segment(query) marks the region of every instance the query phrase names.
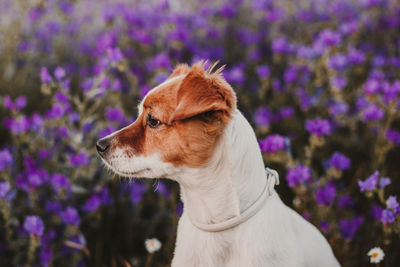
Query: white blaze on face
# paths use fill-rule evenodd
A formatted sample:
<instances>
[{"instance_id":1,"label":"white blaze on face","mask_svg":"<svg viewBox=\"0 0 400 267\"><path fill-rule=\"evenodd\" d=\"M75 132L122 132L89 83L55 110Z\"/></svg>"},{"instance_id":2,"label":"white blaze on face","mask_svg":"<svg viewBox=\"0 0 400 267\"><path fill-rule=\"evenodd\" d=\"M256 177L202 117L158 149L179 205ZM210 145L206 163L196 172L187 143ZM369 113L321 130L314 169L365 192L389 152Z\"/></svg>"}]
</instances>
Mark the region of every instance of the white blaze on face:
<instances>
[{"instance_id":1,"label":"white blaze on face","mask_svg":"<svg viewBox=\"0 0 400 267\"><path fill-rule=\"evenodd\" d=\"M177 76L172 78L165 81L159 85L150 90L142 100L139 105L138 108L139 114L138 118L140 115L143 111L143 104L148 96L153 93L157 90L166 85L178 79L183 77L185 75L179 75Z\"/></svg>"},{"instance_id":2,"label":"white blaze on face","mask_svg":"<svg viewBox=\"0 0 400 267\"><path fill-rule=\"evenodd\" d=\"M123 149L118 148L106 159L108 160L103 159L103 161L111 170L120 175L126 177L135 177L158 178L163 178L168 176L172 171L176 169L172 164L163 162L158 154L153 154L149 156L140 156L130 155L128 158L126 151Z\"/></svg>"}]
</instances>

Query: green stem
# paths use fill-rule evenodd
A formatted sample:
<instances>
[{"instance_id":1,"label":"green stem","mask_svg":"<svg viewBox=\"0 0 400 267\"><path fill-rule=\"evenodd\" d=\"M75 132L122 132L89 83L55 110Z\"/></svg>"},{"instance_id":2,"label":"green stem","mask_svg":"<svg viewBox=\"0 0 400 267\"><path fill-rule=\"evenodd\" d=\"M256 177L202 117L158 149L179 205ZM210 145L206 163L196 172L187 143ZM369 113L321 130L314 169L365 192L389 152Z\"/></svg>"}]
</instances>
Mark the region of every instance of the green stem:
<instances>
[{"instance_id":1,"label":"green stem","mask_svg":"<svg viewBox=\"0 0 400 267\"><path fill-rule=\"evenodd\" d=\"M11 238L12 236L12 230L10 226L11 224L10 217L10 213L7 206L5 202L5 200L0 200L0 206L1 212L5 222L6 234L6 238L8 243L11 247L12 240Z\"/></svg>"},{"instance_id":2,"label":"green stem","mask_svg":"<svg viewBox=\"0 0 400 267\"><path fill-rule=\"evenodd\" d=\"M39 237L35 235L31 234L30 236L28 252L28 257L26 267L32 266L32 264L35 258L35 252L37 247L39 246L40 242Z\"/></svg>"}]
</instances>

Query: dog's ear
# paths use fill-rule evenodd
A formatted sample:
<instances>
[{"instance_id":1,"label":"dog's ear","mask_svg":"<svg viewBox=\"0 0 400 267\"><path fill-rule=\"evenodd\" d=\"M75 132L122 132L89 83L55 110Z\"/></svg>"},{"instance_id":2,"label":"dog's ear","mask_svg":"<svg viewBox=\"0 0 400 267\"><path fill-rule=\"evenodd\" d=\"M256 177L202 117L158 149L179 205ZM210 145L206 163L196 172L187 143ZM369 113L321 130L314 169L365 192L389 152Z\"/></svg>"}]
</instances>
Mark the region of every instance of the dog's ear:
<instances>
[{"instance_id":1,"label":"dog's ear","mask_svg":"<svg viewBox=\"0 0 400 267\"><path fill-rule=\"evenodd\" d=\"M170 122L187 119L202 114L208 114L218 112L218 113L222 119L229 119L232 111L236 108L236 96L232 88L224 79L221 74L223 67L212 73L211 73L216 64L212 66L207 70L204 69L206 63L200 62L193 66L183 80L177 92L177 106L173 114L171 115Z\"/></svg>"},{"instance_id":2,"label":"dog's ear","mask_svg":"<svg viewBox=\"0 0 400 267\"><path fill-rule=\"evenodd\" d=\"M166 79L168 80L177 76L186 74L190 72L190 67L186 64L178 64L174 69L170 76Z\"/></svg>"}]
</instances>

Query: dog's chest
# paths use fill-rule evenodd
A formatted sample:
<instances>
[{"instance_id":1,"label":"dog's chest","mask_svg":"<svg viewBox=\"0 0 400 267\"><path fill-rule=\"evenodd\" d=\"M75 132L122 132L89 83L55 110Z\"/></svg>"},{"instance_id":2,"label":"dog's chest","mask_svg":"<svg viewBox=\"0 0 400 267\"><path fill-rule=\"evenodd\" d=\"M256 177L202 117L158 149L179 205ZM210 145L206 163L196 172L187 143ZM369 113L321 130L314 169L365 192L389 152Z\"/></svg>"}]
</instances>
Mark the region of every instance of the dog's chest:
<instances>
[{"instance_id":1,"label":"dog's chest","mask_svg":"<svg viewBox=\"0 0 400 267\"><path fill-rule=\"evenodd\" d=\"M235 265L228 264L238 255L236 246L234 241L235 235L230 232L214 234L207 233L200 231L191 224L187 217L183 215L179 222L175 252L175 255L172 264L173 267L186 266L237 266Z\"/></svg>"}]
</instances>

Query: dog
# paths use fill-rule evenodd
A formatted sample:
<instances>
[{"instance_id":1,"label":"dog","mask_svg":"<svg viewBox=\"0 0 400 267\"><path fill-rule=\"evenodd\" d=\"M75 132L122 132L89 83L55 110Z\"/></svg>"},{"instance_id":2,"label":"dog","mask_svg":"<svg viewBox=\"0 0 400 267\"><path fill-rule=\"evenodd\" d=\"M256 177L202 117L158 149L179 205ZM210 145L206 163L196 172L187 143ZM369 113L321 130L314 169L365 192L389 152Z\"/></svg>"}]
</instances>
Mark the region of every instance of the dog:
<instances>
[{"instance_id":1,"label":"dog","mask_svg":"<svg viewBox=\"0 0 400 267\"><path fill-rule=\"evenodd\" d=\"M325 238L313 225L283 203L273 188L274 183L270 178L277 178L277 174L269 169L266 173L261 152L254 132L247 120L238 110L236 105L237 99L232 87L226 82L222 75L223 67L216 70L216 63L206 69L206 63L202 61L190 66L183 64L178 65L166 81L154 88L145 96L139 106L139 114L137 120L128 126L99 140L96 144L97 150L106 166L119 175L127 177L166 178L179 182L184 209L178 224L177 236L172 267L259 267L263 266L292 267L327 267L340 266Z\"/></svg>"}]
</instances>

